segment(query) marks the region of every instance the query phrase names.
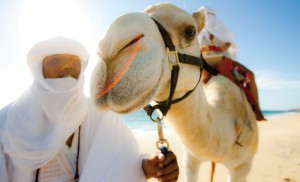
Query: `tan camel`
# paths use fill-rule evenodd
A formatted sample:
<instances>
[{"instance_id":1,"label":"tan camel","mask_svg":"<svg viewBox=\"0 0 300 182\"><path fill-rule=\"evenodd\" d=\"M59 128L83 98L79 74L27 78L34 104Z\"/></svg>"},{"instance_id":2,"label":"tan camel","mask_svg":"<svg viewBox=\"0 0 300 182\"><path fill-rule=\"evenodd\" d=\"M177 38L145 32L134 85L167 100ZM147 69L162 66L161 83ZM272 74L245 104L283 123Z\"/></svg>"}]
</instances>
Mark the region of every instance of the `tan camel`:
<instances>
[{"instance_id":1,"label":"tan camel","mask_svg":"<svg viewBox=\"0 0 300 182\"><path fill-rule=\"evenodd\" d=\"M161 34L152 18L156 20L167 30L178 52L194 56L200 57L200 49L197 38L205 23L205 9L201 8L191 15L173 5L166 3L161 3L146 8L144 13L131 13L123 15L113 22L100 42L98 51L100 60L94 71L91 84L91 94L97 106L102 109L110 109L119 113L129 113L142 108L152 101L165 101L169 96L171 72L164 41ZM205 85L199 84L189 96L180 102L172 105L165 118L167 126L172 128L179 136L185 146L184 169L184 177L187 182L197 182L198 170L202 161L211 161L224 164L229 169L228 181L235 182L244 182L251 168L252 160L257 150L258 132L255 117L250 106L245 100L245 96L236 85L223 76L215 76ZM175 92L174 99L179 98L198 84L200 68L196 66L184 64L180 64L179 76ZM237 138L242 145L237 145Z\"/></svg>"}]
</instances>

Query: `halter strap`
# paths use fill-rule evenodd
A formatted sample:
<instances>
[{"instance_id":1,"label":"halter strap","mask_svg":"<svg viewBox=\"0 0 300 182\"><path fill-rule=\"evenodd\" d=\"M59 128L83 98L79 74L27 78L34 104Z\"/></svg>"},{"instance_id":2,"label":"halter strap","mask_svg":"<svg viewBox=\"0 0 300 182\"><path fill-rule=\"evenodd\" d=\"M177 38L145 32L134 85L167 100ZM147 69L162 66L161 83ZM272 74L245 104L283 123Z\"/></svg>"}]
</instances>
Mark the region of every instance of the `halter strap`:
<instances>
[{"instance_id":1,"label":"halter strap","mask_svg":"<svg viewBox=\"0 0 300 182\"><path fill-rule=\"evenodd\" d=\"M149 116L154 122L157 119L152 118L152 114L156 109L160 110L163 115L163 117L166 116L168 111L171 107L171 105L179 102L186 98L195 90L199 83L201 79L201 73L203 68L207 70L209 72L214 75L218 75L218 71L210 66L205 60L202 56L198 57L193 56L179 53L177 52L173 43L170 36L165 28L157 21L153 18L152 17L153 20L156 24L161 34L165 44L166 50L167 48L168 53L174 54L178 62L193 65L199 66L200 68L200 74L199 79L196 85L193 89L189 91L181 97L174 100L173 101L173 97L176 87L180 68L178 63L171 63L170 59L170 55L168 55L169 57L169 61L171 65L171 82L169 96L167 100L166 101L156 102L159 104L152 106L149 104L145 107L144 108L144 109Z\"/></svg>"}]
</instances>

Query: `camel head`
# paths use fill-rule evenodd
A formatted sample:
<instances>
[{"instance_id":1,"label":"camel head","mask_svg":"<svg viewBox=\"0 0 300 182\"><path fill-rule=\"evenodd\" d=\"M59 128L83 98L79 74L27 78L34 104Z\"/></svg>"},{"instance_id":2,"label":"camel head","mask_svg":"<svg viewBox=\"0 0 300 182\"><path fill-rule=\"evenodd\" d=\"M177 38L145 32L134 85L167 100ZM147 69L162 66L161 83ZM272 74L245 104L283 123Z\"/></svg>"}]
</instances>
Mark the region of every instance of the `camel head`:
<instances>
[{"instance_id":1,"label":"camel head","mask_svg":"<svg viewBox=\"0 0 300 182\"><path fill-rule=\"evenodd\" d=\"M177 7L167 3L161 3L146 8L143 13L132 13L126 14L116 19L108 29L105 35L98 45L98 55L100 60L94 70L91 82L91 95L98 107L102 109L110 109L116 112L123 113L127 113L132 112L145 106L153 100L158 101L162 101L167 99L169 95L171 72L165 45L161 34L153 19L160 23L168 32L178 52L198 57L200 56L200 48L198 42L198 34L203 29L205 21L205 9L201 8L191 15ZM181 64L177 85L174 97L180 97L193 88L198 82L200 69L196 66Z\"/></svg>"}]
</instances>

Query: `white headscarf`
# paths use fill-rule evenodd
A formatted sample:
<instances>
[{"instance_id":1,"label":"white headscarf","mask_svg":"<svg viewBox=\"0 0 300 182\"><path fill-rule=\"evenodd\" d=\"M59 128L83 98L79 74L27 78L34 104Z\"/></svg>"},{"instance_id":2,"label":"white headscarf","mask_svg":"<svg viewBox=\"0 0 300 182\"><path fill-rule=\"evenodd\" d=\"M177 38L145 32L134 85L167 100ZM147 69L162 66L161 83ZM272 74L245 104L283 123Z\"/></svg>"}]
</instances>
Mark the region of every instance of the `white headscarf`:
<instances>
[{"instance_id":1,"label":"white headscarf","mask_svg":"<svg viewBox=\"0 0 300 182\"><path fill-rule=\"evenodd\" d=\"M19 99L14 102L8 112L7 119L2 140L5 152L9 154L14 164L15 165L24 169L33 170L39 168L55 157L61 150L69 136L76 130L85 118L87 113L87 100L84 95L83 87L84 81L84 69L88 59L88 53L82 44L74 40L63 37L56 37L37 43L29 52L27 58L28 65L34 77L34 82L24 93ZM44 79L42 72L42 62L45 57L53 54L71 54L79 56L81 60L81 71L78 80L70 77L55 79Z\"/></svg>"},{"instance_id":2,"label":"white headscarf","mask_svg":"<svg viewBox=\"0 0 300 182\"><path fill-rule=\"evenodd\" d=\"M201 46L204 44L208 44L206 43L210 41L209 35L210 33L214 35L215 37L216 38L223 43L229 42L231 45L228 51L229 51L230 55L234 60L237 49L236 43L235 43L233 34L232 33L228 28L216 15L215 11L211 9L206 9L206 15L205 26L201 33L200 33L198 38ZM221 45L216 45L219 46Z\"/></svg>"}]
</instances>

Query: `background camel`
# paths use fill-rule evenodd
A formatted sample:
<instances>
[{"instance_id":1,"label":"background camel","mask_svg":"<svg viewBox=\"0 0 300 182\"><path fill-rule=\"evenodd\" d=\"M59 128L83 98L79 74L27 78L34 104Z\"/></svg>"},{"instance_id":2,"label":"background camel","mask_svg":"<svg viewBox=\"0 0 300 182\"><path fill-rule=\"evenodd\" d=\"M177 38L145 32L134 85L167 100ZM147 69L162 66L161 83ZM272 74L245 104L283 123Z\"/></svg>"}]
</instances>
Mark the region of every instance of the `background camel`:
<instances>
[{"instance_id":1,"label":"background camel","mask_svg":"<svg viewBox=\"0 0 300 182\"><path fill-rule=\"evenodd\" d=\"M171 71L164 41L155 23L152 18L159 22L168 32L178 52L198 57L200 56L200 49L197 38L205 23L205 9L201 8L192 15L170 4L162 3L149 7L142 13L131 13L121 16L113 22L100 42L98 51L100 60L94 71L91 86L91 94L97 106L101 109L110 109L119 113L126 113L133 112L145 106L153 100L158 101L166 101L169 95ZM229 182L245 181L251 167L252 160L257 149L258 133L254 114L249 104L245 101L245 97L236 85L223 76L215 76L205 85L199 84L191 94L182 101L173 105L166 116L166 124L173 129L179 136L186 148L184 176L186 181L197 181L197 174L201 161L212 161L225 164L229 171ZM174 95L174 99L179 98L196 86L199 78L199 67L191 65L181 64L177 86ZM237 138L243 146L236 144Z\"/></svg>"}]
</instances>

